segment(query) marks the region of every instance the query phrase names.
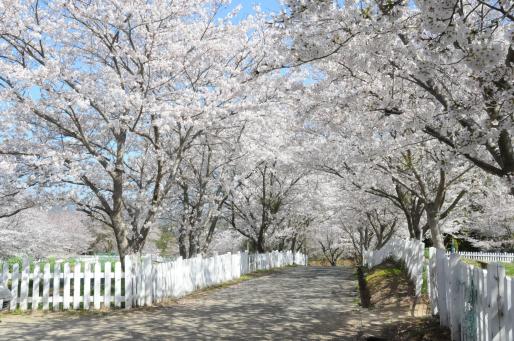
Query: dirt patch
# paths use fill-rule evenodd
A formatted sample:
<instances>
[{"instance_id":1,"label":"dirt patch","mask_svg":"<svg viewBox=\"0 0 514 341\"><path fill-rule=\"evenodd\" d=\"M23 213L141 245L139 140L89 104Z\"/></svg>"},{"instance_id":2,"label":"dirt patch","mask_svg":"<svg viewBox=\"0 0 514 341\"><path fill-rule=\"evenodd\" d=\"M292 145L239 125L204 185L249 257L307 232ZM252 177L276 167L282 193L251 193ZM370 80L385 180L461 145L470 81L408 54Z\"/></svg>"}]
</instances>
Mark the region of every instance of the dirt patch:
<instances>
[{"instance_id":1,"label":"dirt patch","mask_svg":"<svg viewBox=\"0 0 514 341\"><path fill-rule=\"evenodd\" d=\"M440 327L438 319L433 317L415 317L409 318L393 326L389 326L384 329L384 337L386 340L403 341L438 341L451 340L450 333L448 329Z\"/></svg>"},{"instance_id":2,"label":"dirt patch","mask_svg":"<svg viewBox=\"0 0 514 341\"><path fill-rule=\"evenodd\" d=\"M427 298L423 296L419 297L414 297L415 289L402 265L393 261L388 261L374 268L370 271L366 277L371 297L371 301L372 307L369 311L375 311L379 315L387 314L389 316L396 316L395 321L387 321L383 326L380 337L382 340L407 341L427 341L432 340L437 341L450 340L450 332L445 328L440 328L438 319L431 316L429 304Z\"/></svg>"}]
</instances>

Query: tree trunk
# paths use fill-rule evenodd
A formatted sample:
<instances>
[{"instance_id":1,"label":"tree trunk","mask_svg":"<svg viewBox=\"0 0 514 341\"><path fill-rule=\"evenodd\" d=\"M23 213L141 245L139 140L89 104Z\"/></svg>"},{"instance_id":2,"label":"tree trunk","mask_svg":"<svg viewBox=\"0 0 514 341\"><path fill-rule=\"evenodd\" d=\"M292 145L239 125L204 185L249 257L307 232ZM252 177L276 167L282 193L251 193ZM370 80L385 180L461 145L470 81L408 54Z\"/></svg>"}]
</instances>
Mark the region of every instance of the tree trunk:
<instances>
[{"instance_id":1,"label":"tree trunk","mask_svg":"<svg viewBox=\"0 0 514 341\"><path fill-rule=\"evenodd\" d=\"M291 250L292 252L296 252L296 244L297 236L295 235L292 240L291 245Z\"/></svg>"},{"instance_id":2,"label":"tree trunk","mask_svg":"<svg viewBox=\"0 0 514 341\"><path fill-rule=\"evenodd\" d=\"M359 290L361 302L361 306L365 308L366 308L370 307L371 303L371 299L369 289L366 281L365 274L363 266L358 266L357 269L357 273Z\"/></svg>"},{"instance_id":3,"label":"tree trunk","mask_svg":"<svg viewBox=\"0 0 514 341\"><path fill-rule=\"evenodd\" d=\"M124 257L131 253L131 247L128 240L126 227L123 222L122 218L115 215L111 220L112 226L116 241L118 252L122 266L123 270L125 270L125 266Z\"/></svg>"},{"instance_id":4,"label":"tree trunk","mask_svg":"<svg viewBox=\"0 0 514 341\"><path fill-rule=\"evenodd\" d=\"M178 244L179 248L179 253L182 258L185 259L187 258L188 254L187 246L186 235L185 231L181 229L179 232Z\"/></svg>"},{"instance_id":5,"label":"tree trunk","mask_svg":"<svg viewBox=\"0 0 514 341\"><path fill-rule=\"evenodd\" d=\"M116 159L113 180L112 203L112 208L110 216L117 243L119 255L123 270L125 270L124 258L134 247L128 240L127 228L123 216L123 198L124 184L123 180L124 172L124 157L125 153L126 131L121 131L116 137ZM137 243L139 236L134 236L136 237L132 240L132 244Z\"/></svg>"},{"instance_id":6,"label":"tree trunk","mask_svg":"<svg viewBox=\"0 0 514 341\"><path fill-rule=\"evenodd\" d=\"M255 249L257 252L258 253L265 253L264 241L261 239L260 239L255 242Z\"/></svg>"},{"instance_id":7,"label":"tree trunk","mask_svg":"<svg viewBox=\"0 0 514 341\"><path fill-rule=\"evenodd\" d=\"M192 258L196 256L195 247L194 237L194 233L192 231L190 232L189 233L189 237L188 235L189 243L188 258Z\"/></svg>"},{"instance_id":8,"label":"tree trunk","mask_svg":"<svg viewBox=\"0 0 514 341\"><path fill-rule=\"evenodd\" d=\"M263 253L265 252L265 248L264 246L265 242L264 233L264 227L261 227L256 243L256 249L258 253Z\"/></svg>"},{"instance_id":9,"label":"tree trunk","mask_svg":"<svg viewBox=\"0 0 514 341\"><path fill-rule=\"evenodd\" d=\"M439 227L439 214L436 203L430 203L426 205L426 209L427 223L430 229L431 233L431 239L434 247L440 249L445 250L442 234Z\"/></svg>"},{"instance_id":10,"label":"tree trunk","mask_svg":"<svg viewBox=\"0 0 514 341\"><path fill-rule=\"evenodd\" d=\"M191 258L195 257L201 253L199 236L199 232L198 231L196 232L190 232L189 239L189 258Z\"/></svg>"},{"instance_id":11,"label":"tree trunk","mask_svg":"<svg viewBox=\"0 0 514 341\"><path fill-rule=\"evenodd\" d=\"M257 244L256 245L256 249L257 253L265 253L265 249L263 245L259 243Z\"/></svg>"}]
</instances>

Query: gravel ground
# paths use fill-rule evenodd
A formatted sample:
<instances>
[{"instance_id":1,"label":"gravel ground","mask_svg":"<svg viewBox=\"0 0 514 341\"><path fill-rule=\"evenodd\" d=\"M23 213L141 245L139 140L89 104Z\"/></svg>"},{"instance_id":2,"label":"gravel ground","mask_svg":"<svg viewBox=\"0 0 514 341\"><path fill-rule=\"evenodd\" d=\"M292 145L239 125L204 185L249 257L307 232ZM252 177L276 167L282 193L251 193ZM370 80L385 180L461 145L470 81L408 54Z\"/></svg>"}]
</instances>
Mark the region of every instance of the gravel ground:
<instances>
[{"instance_id":1,"label":"gravel ground","mask_svg":"<svg viewBox=\"0 0 514 341\"><path fill-rule=\"evenodd\" d=\"M356 283L353 277L353 269L348 267L329 268L325 267L298 267L281 270L266 276L242 282L226 288L214 290L182 299L175 303L166 306L111 312L105 314L85 313L81 314L59 313L20 315L4 315L0 324L0 340L218 340L358 340L362 334L372 334L389 317L377 316L371 312L361 312L356 303Z\"/></svg>"}]
</instances>

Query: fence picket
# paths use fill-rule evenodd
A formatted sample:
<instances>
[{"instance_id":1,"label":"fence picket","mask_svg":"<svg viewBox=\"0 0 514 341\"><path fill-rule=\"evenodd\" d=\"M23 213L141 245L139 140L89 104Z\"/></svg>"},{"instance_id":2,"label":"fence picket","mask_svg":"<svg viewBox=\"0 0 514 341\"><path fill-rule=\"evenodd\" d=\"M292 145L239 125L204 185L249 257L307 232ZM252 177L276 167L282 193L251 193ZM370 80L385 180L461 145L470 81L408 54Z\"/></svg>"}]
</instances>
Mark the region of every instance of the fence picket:
<instances>
[{"instance_id":1,"label":"fence picket","mask_svg":"<svg viewBox=\"0 0 514 341\"><path fill-rule=\"evenodd\" d=\"M476 301L475 302L474 312L475 312L474 318L475 328L474 332L476 336L475 340L476 339L480 339L481 330L480 323L480 312L482 308L480 302L480 289L479 278L481 270L477 268L473 267L472 270L472 277L474 285L475 292L473 293L475 296Z\"/></svg>"},{"instance_id":2,"label":"fence picket","mask_svg":"<svg viewBox=\"0 0 514 341\"><path fill-rule=\"evenodd\" d=\"M49 294L50 286L50 280L51 276L50 269L50 263L49 265L48 263L44 265L43 284L43 310L45 311L49 309L50 298Z\"/></svg>"},{"instance_id":3,"label":"fence picket","mask_svg":"<svg viewBox=\"0 0 514 341\"><path fill-rule=\"evenodd\" d=\"M489 288L487 278L487 270L483 270L482 273L482 285L484 289L482 292L483 314L482 318L484 327L483 334L483 339L487 341L489 341Z\"/></svg>"},{"instance_id":4,"label":"fence picket","mask_svg":"<svg viewBox=\"0 0 514 341\"><path fill-rule=\"evenodd\" d=\"M11 291L12 299L10 305L10 310L13 311L17 308L18 298L18 294L19 274L19 266L17 263L13 264L13 268L11 276Z\"/></svg>"},{"instance_id":5,"label":"fence picket","mask_svg":"<svg viewBox=\"0 0 514 341\"><path fill-rule=\"evenodd\" d=\"M29 276L30 270L30 265L29 260L27 257L23 257L22 264L21 278L20 287L19 307L21 311L26 311L28 307Z\"/></svg>"},{"instance_id":6,"label":"fence picket","mask_svg":"<svg viewBox=\"0 0 514 341\"><path fill-rule=\"evenodd\" d=\"M512 326L510 318L510 314L512 307L511 280L509 277L505 277L504 282L504 295L503 314L505 330L505 340L513 340L512 330Z\"/></svg>"},{"instance_id":7,"label":"fence picket","mask_svg":"<svg viewBox=\"0 0 514 341\"><path fill-rule=\"evenodd\" d=\"M121 296L121 289L122 285L121 280L121 263L116 261L115 266L115 307L117 308L121 307L121 301L122 303Z\"/></svg>"},{"instance_id":8,"label":"fence picket","mask_svg":"<svg viewBox=\"0 0 514 341\"><path fill-rule=\"evenodd\" d=\"M53 282L52 291L52 310L56 311L59 310L60 304L60 263L56 262L54 266Z\"/></svg>"},{"instance_id":9,"label":"fence picket","mask_svg":"<svg viewBox=\"0 0 514 341\"><path fill-rule=\"evenodd\" d=\"M459 277L458 264L459 260L459 256L455 254L451 254L449 262L449 270L452 276L448 276L449 280L449 302L448 306L450 327L451 332L452 340L457 340L457 336L460 332L459 317L459 292L460 288Z\"/></svg>"},{"instance_id":10,"label":"fence picket","mask_svg":"<svg viewBox=\"0 0 514 341\"><path fill-rule=\"evenodd\" d=\"M152 299L153 279L152 262L151 257L147 256L146 256L141 259L143 259L143 263L144 285L144 297L143 295L144 302L143 304L147 306L151 305Z\"/></svg>"},{"instance_id":11,"label":"fence picket","mask_svg":"<svg viewBox=\"0 0 514 341\"><path fill-rule=\"evenodd\" d=\"M510 312L508 316L508 319L510 327L510 331L509 340L513 340L514 338L514 279L510 278L509 277L510 283L510 288L511 296L509 300L510 306Z\"/></svg>"},{"instance_id":12,"label":"fence picket","mask_svg":"<svg viewBox=\"0 0 514 341\"><path fill-rule=\"evenodd\" d=\"M104 307L106 308L110 308L111 304L111 263L107 261L104 265Z\"/></svg>"},{"instance_id":13,"label":"fence picket","mask_svg":"<svg viewBox=\"0 0 514 341\"><path fill-rule=\"evenodd\" d=\"M31 309L36 311L39 307L40 298L40 268L39 264L36 264L34 268L33 275L32 292Z\"/></svg>"},{"instance_id":14,"label":"fence picket","mask_svg":"<svg viewBox=\"0 0 514 341\"><path fill-rule=\"evenodd\" d=\"M94 285L93 292L94 296L93 297L94 309L100 309L102 300L101 297L101 264L97 262L97 263L94 264L94 282L93 280Z\"/></svg>"},{"instance_id":15,"label":"fence picket","mask_svg":"<svg viewBox=\"0 0 514 341\"><path fill-rule=\"evenodd\" d=\"M82 283L81 274L82 276L81 269L81 264L77 262L74 266L73 279L73 306L72 304L73 309L78 309L80 308L81 298L81 281Z\"/></svg>"},{"instance_id":16,"label":"fence picket","mask_svg":"<svg viewBox=\"0 0 514 341\"><path fill-rule=\"evenodd\" d=\"M134 271L131 257L126 256L124 260L125 270L125 283L124 281L125 291L124 295L125 297L125 308L131 308L133 303L133 293L134 287L133 280L134 276L133 275L133 271ZM119 267L119 275L115 274L115 282L117 277L117 276L121 276L121 262L119 266L117 264L120 262L116 262L115 267L116 272L116 267ZM121 295L121 289L120 290L120 297ZM121 287L121 282L119 286Z\"/></svg>"},{"instance_id":17,"label":"fence picket","mask_svg":"<svg viewBox=\"0 0 514 341\"><path fill-rule=\"evenodd\" d=\"M90 264L87 260L84 264L84 276L83 297L83 309L87 311L90 307L91 297L91 262Z\"/></svg>"},{"instance_id":18,"label":"fence picket","mask_svg":"<svg viewBox=\"0 0 514 341\"><path fill-rule=\"evenodd\" d=\"M64 310L68 310L70 306L70 284L71 280L70 269L70 264L66 262L64 265L64 275L63 296L63 308Z\"/></svg>"},{"instance_id":19,"label":"fence picket","mask_svg":"<svg viewBox=\"0 0 514 341\"><path fill-rule=\"evenodd\" d=\"M488 314L489 324L489 337L491 341L500 341L500 317L498 313L498 305L499 297L498 272L498 263L492 263L487 266L488 275L487 279L487 283L489 290L490 295L489 296L488 306L489 306Z\"/></svg>"}]
</instances>

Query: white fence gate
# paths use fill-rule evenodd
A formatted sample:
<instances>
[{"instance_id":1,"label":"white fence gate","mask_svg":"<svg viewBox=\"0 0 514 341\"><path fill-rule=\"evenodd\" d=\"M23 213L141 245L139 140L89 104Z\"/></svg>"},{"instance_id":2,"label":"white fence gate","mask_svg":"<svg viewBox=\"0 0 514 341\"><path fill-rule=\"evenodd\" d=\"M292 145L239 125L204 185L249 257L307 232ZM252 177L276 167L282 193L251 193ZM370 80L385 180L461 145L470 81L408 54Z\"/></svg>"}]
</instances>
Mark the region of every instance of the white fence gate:
<instances>
[{"instance_id":1,"label":"white fence gate","mask_svg":"<svg viewBox=\"0 0 514 341\"><path fill-rule=\"evenodd\" d=\"M207 258L199 257L157 263L152 261L152 256L129 256L125 258L125 273L120 262L82 262L74 264L58 262L53 265L47 264L32 264L25 258L20 269L18 264L14 264L10 272L8 263L4 263L0 275L0 283L11 290L13 298L10 304L10 310L52 310L116 308L148 305L168 299L180 297L196 290L238 278L242 275L251 272L296 264L307 265L307 257L300 253L274 251L269 253L259 254L238 253L234 254L229 253Z\"/></svg>"}]
</instances>

